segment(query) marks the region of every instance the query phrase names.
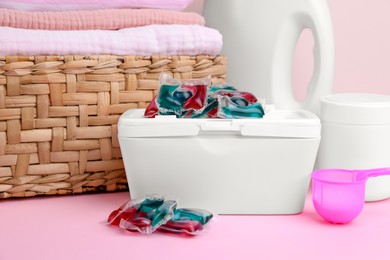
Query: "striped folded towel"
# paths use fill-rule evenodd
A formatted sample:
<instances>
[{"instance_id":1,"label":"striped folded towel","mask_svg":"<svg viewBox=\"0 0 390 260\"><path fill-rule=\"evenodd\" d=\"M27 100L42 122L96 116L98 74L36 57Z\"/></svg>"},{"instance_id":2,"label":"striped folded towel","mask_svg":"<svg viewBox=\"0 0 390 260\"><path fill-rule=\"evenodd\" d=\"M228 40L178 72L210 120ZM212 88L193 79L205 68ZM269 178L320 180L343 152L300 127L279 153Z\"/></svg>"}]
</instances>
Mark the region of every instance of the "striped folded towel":
<instances>
[{"instance_id":1,"label":"striped folded towel","mask_svg":"<svg viewBox=\"0 0 390 260\"><path fill-rule=\"evenodd\" d=\"M112 9L88 11L75 11L53 12L35 12L23 11L0 8L0 26L9 27L29 29L56 30L92 30L96 29L107 30L113 30L125 28L136 27L154 24L194 24L205 25L204 17L196 13L192 13L168 10L152 9Z\"/></svg>"},{"instance_id":2,"label":"striped folded towel","mask_svg":"<svg viewBox=\"0 0 390 260\"><path fill-rule=\"evenodd\" d=\"M114 9L119 8L146 8L159 9L182 10L191 4L193 0L0 0L0 8L5 8L32 11L59 11L82 10Z\"/></svg>"},{"instance_id":3,"label":"striped folded towel","mask_svg":"<svg viewBox=\"0 0 390 260\"><path fill-rule=\"evenodd\" d=\"M190 56L203 54L208 55L215 55L219 54L222 48L222 36L217 30L198 25L151 25L147 26L122 29L114 31L108 30L89 30L67 31L34 30L5 27L0 27L0 55L62 55L74 54L86 55L99 54L132 55L148 56L157 55L188 55Z\"/></svg>"}]
</instances>

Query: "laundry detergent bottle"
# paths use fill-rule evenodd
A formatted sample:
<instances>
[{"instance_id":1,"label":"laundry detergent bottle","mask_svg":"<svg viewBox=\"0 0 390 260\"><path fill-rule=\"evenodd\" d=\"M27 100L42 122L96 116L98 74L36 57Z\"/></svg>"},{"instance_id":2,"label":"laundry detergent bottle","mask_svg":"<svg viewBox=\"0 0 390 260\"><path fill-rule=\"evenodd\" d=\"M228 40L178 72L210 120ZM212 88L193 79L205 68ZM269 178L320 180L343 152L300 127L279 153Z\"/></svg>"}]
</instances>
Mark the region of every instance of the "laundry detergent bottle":
<instances>
[{"instance_id":1,"label":"laundry detergent bottle","mask_svg":"<svg viewBox=\"0 0 390 260\"><path fill-rule=\"evenodd\" d=\"M207 26L218 29L223 36L224 45L222 53L228 57L228 68L227 81L233 85L251 92L259 97L264 97L267 103L273 103L278 108L298 109L303 108L319 114L320 98L331 93L334 73L334 45L332 24L326 0L205 0L204 13ZM295 48L301 33L306 28L311 29L315 41L314 54L314 72L308 87L306 98L303 102L297 102L293 96L292 85L292 66Z\"/></svg>"}]
</instances>

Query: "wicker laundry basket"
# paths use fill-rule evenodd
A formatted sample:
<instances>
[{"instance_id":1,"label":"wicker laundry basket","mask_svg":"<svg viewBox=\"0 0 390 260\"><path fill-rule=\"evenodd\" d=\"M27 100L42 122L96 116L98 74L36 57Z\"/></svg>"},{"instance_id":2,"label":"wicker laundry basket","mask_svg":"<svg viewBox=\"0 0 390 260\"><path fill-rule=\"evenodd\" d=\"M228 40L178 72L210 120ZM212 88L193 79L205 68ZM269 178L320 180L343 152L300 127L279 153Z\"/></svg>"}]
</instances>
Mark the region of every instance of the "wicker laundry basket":
<instances>
[{"instance_id":1,"label":"wicker laundry basket","mask_svg":"<svg viewBox=\"0 0 390 260\"><path fill-rule=\"evenodd\" d=\"M117 136L117 122L121 113L131 108L145 108L157 92L159 73L165 71L180 79L198 78L211 75L214 82L224 80L226 72L226 58L222 56L213 57L207 56L193 56L149 57L101 55L97 56L24 56L0 57L0 198L25 197L40 195L67 194L100 191L112 191L128 189Z\"/></svg>"}]
</instances>

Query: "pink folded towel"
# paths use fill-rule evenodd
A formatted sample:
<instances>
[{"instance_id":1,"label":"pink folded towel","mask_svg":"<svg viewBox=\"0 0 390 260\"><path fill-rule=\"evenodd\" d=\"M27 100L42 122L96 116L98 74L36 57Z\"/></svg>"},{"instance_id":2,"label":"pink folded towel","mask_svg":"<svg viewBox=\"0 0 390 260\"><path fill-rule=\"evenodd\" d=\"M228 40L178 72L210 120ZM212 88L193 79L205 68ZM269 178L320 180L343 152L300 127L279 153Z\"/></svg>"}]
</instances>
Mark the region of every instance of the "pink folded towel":
<instances>
[{"instance_id":1,"label":"pink folded towel","mask_svg":"<svg viewBox=\"0 0 390 260\"><path fill-rule=\"evenodd\" d=\"M96 29L107 30L111 30L155 24L194 24L205 25L204 17L196 13L191 13L167 10L151 9L112 9L89 11L75 11L53 12L33 12L13 10L0 8L0 26L9 27L31 29L56 30L91 30Z\"/></svg>"},{"instance_id":2,"label":"pink folded towel","mask_svg":"<svg viewBox=\"0 0 390 260\"><path fill-rule=\"evenodd\" d=\"M59 11L82 10L112 9L117 8L147 8L158 9L181 10L185 9L194 0L0 0L0 7L13 9L33 11Z\"/></svg>"},{"instance_id":3,"label":"pink folded towel","mask_svg":"<svg viewBox=\"0 0 390 260\"><path fill-rule=\"evenodd\" d=\"M190 56L203 54L208 55L216 55L220 53L222 46L222 35L216 30L198 25L151 25L147 26L123 29L115 31L107 30L89 30L67 31L34 30L5 27L0 27L0 55L4 56L11 55L64 55L75 54L86 55L99 54L132 55L148 56L157 55L190 55Z\"/></svg>"}]
</instances>

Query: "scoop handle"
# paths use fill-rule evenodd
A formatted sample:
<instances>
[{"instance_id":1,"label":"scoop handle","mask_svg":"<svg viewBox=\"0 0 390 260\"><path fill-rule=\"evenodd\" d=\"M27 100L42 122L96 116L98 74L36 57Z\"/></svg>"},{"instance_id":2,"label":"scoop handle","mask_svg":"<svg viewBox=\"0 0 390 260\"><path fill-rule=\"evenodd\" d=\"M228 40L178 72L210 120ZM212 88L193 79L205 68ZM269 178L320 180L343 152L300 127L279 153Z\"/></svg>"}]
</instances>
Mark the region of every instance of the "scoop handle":
<instances>
[{"instance_id":1,"label":"scoop handle","mask_svg":"<svg viewBox=\"0 0 390 260\"><path fill-rule=\"evenodd\" d=\"M380 176L385 175L390 175L390 168L376 168L378 169L365 170L366 174L366 176L367 178Z\"/></svg>"}]
</instances>

